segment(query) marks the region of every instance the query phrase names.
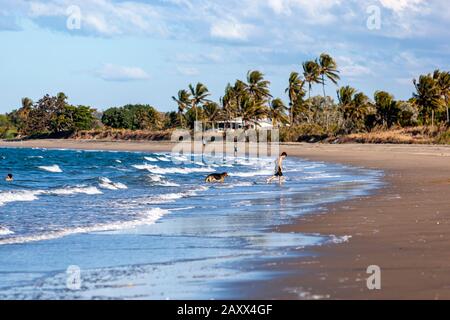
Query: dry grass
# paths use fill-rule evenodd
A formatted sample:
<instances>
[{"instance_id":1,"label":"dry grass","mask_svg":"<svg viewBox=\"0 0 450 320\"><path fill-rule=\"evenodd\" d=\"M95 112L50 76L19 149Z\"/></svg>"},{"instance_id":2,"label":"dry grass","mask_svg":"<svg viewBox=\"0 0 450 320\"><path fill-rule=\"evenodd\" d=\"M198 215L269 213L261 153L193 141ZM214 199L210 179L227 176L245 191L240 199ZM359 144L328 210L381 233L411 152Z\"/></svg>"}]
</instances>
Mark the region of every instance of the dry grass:
<instances>
[{"instance_id":1,"label":"dry grass","mask_svg":"<svg viewBox=\"0 0 450 320\"><path fill-rule=\"evenodd\" d=\"M80 131L73 134L70 138L78 140L108 140L115 141L113 140L134 141L156 141L171 140L172 130L160 131L152 131L136 130L136 131L121 129L102 129L100 130Z\"/></svg>"},{"instance_id":2,"label":"dry grass","mask_svg":"<svg viewBox=\"0 0 450 320\"><path fill-rule=\"evenodd\" d=\"M363 143L386 144L388 143L393 144L450 144L450 138L449 131L444 128L418 127L414 127L410 128L404 128L394 129L387 131L375 131L367 133L352 134L338 138L338 143Z\"/></svg>"},{"instance_id":3,"label":"dry grass","mask_svg":"<svg viewBox=\"0 0 450 320\"><path fill-rule=\"evenodd\" d=\"M316 130L311 133L317 134L321 133L322 135L305 134L303 128L287 128L280 135L282 142L297 142L302 139L302 141L313 142L321 141L325 143L362 143L385 144L450 144L450 130L444 127L438 128L424 127L399 128L388 130L378 130L366 133L351 134L343 136L328 135ZM139 131L112 129L98 129L100 130L83 131L73 134L70 138L82 140L106 140L112 141L116 140L129 141L169 141L174 130L158 131Z\"/></svg>"}]
</instances>

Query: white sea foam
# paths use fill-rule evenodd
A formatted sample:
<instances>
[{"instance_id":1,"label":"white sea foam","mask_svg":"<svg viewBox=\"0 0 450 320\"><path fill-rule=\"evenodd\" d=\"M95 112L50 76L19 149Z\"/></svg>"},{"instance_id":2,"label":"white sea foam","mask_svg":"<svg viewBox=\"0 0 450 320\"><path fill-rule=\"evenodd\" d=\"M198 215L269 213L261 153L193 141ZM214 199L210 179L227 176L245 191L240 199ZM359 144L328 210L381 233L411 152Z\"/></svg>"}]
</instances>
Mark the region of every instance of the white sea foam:
<instances>
[{"instance_id":1,"label":"white sea foam","mask_svg":"<svg viewBox=\"0 0 450 320\"><path fill-rule=\"evenodd\" d=\"M151 162L158 162L158 160L154 158L150 157L144 157L145 160Z\"/></svg>"},{"instance_id":2,"label":"white sea foam","mask_svg":"<svg viewBox=\"0 0 450 320\"><path fill-rule=\"evenodd\" d=\"M31 159L42 159L45 157L41 156L29 156L26 158Z\"/></svg>"},{"instance_id":3,"label":"white sea foam","mask_svg":"<svg viewBox=\"0 0 450 320\"><path fill-rule=\"evenodd\" d=\"M181 211L195 209L195 207L193 206L187 206L189 207L175 208L176 209L172 208L171 211Z\"/></svg>"},{"instance_id":4,"label":"white sea foam","mask_svg":"<svg viewBox=\"0 0 450 320\"><path fill-rule=\"evenodd\" d=\"M61 168L57 165L53 165L51 166L40 166L38 167L39 169L53 173L61 173L63 172Z\"/></svg>"},{"instance_id":5,"label":"white sea foam","mask_svg":"<svg viewBox=\"0 0 450 320\"><path fill-rule=\"evenodd\" d=\"M229 184L223 185L219 185L215 187L218 189L231 189L237 187L248 187L253 186L255 185L251 182L238 182L240 183Z\"/></svg>"},{"instance_id":6,"label":"white sea foam","mask_svg":"<svg viewBox=\"0 0 450 320\"><path fill-rule=\"evenodd\" d=\"M339 178L342 176L338 175L332 175L324 173L320 173L316 174L313 174L315 175L303 177L304 180L308 180L323 179Z\"/></svg>"},{"instance_id":7,"label":"white sea foam","mask_svg":"<svg viewBox=\"0 0 450 320\"><path fill-rule=\"evenodd\" d=\"M272 170L258 170L260 171L242 172L232 173L228 174L231 176L240 177L247 177L262 176L266 176L271 175L275 172Z\"/></svg>"},{"instance_id":8,"label":"white sea foam","mask_svg":"<svg viewBox=\"0 0 450 320\"><path fill-rule=\"evenodd\" d=\"M185 197L185 194L183 193L172 193L168 194L164 194L148 198L148 203L155 204L169 203L179 199Z\"/></svg>"},{"instance_id":9,"label":"white sea foam","mask_svg":"<svg viewBox=\"0 0 450 320\"><path fill-rule=\"evenodd\" d=\"M0 192L0 206L1 206L7 203L14 202L24 202L37 200L40 191L33 191L23 190L21 191L6 191Z\"/></svg>"},{"instance_id":10,"label":"white sea foam","mask_svg":"<svg viewBox=\"0 0 450 320\"><path fill-rule=\"evenodd\" d=\"M340 244L349 242L352 237L351 235L347 235L338 237L339 236L332 235L330 240L328 241L336 244Z\"/></svg>"},{"instance_id":11,"label":"white sea foam","mask_svg":"<svg viewBox=\"0 0 450 320\"><path fill-rule=\"evenodd\" d=\"M0 192L0 206L13 202L26 202L38 200L40 195L49 195L64 196L78 194L97 195L103 193L95 187L85 186L76 186L74 187L68 187L50 190L28 190L10 191L6 191Z\"/></svg>"},{"instance_id":12,"label":"white sea foam","mask_svg":"<svg viewBox=\"0 0 450 320\"><path fill-rule=\"evenodd\" d=\"M24 243L56 239L67 236L77 234L91 233L113 231L131 229L144 225L148 225L153 224L170 211L158 208L154 208L140 215L140 218L130 221L114 222L83 227L78 227L63 229L64 230L50 232L36 235L16 237L0 240L0 245Z\"/></svg>"},{"instance_id":13,"label":"white sea foam","mask_svg":"<svg viewBox=\"0 0 450 320\"><path fill-rule=\"evenodd\" d=\"M200 186L200 187L182 192L177 193L173 193L163 194L142 199L138 200L138 202L144 202L150 204L158 204L175 202L177 200L183 198L195 196L199 193L198 192L206 191L210 188L206 186Z\"/></svg>"},{"instance_id":14,"label":"white sea foam","mask_svg":"<svg viewBox=\"0 0 450 320\"><path fill-rule=\"evenodd\" d=\"M316 169L321 167L325 167L325 165L317 164L313 164L315 165L305 166L304 169Z\"/></svg>"},{"instance_id":15,"label":"white sea foam","mask_svg":"<svg viewBox=\"0 0 450 320\"><path fill-rule=\"evenodd\" d=\"M158 157L156 158L160 161L166 162L170 162L171 160L165 157Z\"/></svg>"},{"instance_id":16,"label":"white sea foam","mask_svg":"<svg viewBox=\"0 0 450 320\"><path fill-rule=\"evenodd\" d=\"M180 187L180 185L176 183L168 181L162 181L158 183L156 183L157 186L168 187Z\"/></svg>"},{"instance_id":17,"label":"white sea foam","mask_svg":"<svg viewBox=\"0 0 450 320\"><path fill-rule=\"evenodd\" d=\"M102 178L99 178L100 184L99 182L99 187L105 189L111 190L128 189L128 188L125 184L121 183L116 183L112 182L109 178L104 177L100 177Z\"/></svg>"},{"instance_id":18,"label":"white sea foam","mask_svg":"<svg viewBox=\"0 0 450 320\"><path fill-rule=\"evenodd\" d=\"M157 166L146 164L142 165L133 165L133 167L139 170L146 170L152 173L160 175L173 174L188 174L192 173L211 172L215 172L216 170L212 168L208 167L196 168L177 168L173 167L167 168L161 168Z\"/></svg>"},{"instance_id":19,"label":"white sea foam","mask_svg":"<svg viewBox=\"0 0 450 320\"><path fill-rule=\"evenodd\" d=\"M14 232L5 227L1 226L0 227L0 236L3 236L10 235L14 234Z\"/></svg>"},{"instance_id":20,"label":"white sea foam","mask_svg":"<svg viewBox=\"0 0 450 320\"><path fill-rule=\"evenodd\" d=\"M116 160L114 161L120 164L123 162L120 160Z\"/></svg>"},{"instance_id":21,"label":"white sea foam","mask_svg":"<svg viewBox=\"0 0 450 320\"><path fill-rule=\"evenodd\" d=\"M249 158L251 159L239 158L234 161L239 165L247 166L266 167L267 165L271 165L274 163L273 160L259 159Z\"/></svg>"},{"instance_id":22,"label":"white sea foam","mask_svg":"<svg viewBox=\"0 0 450 320\"><path fill-rule=\"evenodd\" d=\"M147 176L149 177L151 181L155 182L159 182L162 181L163 177L163 176L155 174L151 174Z\"/></svg>"},{"instance_id":23,"label":"white sea foam","mask_svg":"<svg viewBox=\"0 0 450 320\"><path fill-rule=\"evenodd\" d=\"M183 156L171 156L172 159L177 161L184 162L189 161L187 157Z\"/></svg>"},{"instance_id":24,"label":"white sea foam","mask_svg":"<svg viewBox=\"0 0 450 320\"><path fill-rule=\"evenodd\" d=\"M77 186L75 187L68 187L57 189L45 191L39 191L38 195L39 194L56 195L72 195L77 194L98 195L103 193L97 188L92 186Z\"/></svg>"}]
</instances>

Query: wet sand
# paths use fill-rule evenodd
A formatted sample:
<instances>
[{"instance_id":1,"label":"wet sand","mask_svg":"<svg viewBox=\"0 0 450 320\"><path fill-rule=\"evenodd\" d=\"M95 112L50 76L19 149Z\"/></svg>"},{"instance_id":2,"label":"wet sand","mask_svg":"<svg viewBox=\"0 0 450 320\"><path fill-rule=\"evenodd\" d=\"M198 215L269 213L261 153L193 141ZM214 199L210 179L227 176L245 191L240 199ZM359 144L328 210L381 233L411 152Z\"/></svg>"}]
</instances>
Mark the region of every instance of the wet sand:
<instances>
[{"instance_id":1,"label":"wet sand","mask_svg":"<svg viewBox=\"0 0 450 320\"><path fill-rule=\"evenodd\" d=\"M331 205L323 212L318 212L299 219L293 224L280 230L288 232L316 233L341 236L353 236L348 243L326 245L309 249L314 256L310 258L287 259L259 267L288 273L267 282L246 283L244 290L248 293L247 298L279 299L304 299L319 298L342 299L450 299L450 187L450 146L402 145L322 145L293 144L280 147L290 155L312 160L331 162L385 170L387 186L374 195ZM166 142L114 142L58 140L37 140L20 142L0 142L0 146L135 151L170 151L174 145ZM382 272L382 290L368 291L366 284L366 270L369 265L378 265Z\"/></svg>"}]
</instances>

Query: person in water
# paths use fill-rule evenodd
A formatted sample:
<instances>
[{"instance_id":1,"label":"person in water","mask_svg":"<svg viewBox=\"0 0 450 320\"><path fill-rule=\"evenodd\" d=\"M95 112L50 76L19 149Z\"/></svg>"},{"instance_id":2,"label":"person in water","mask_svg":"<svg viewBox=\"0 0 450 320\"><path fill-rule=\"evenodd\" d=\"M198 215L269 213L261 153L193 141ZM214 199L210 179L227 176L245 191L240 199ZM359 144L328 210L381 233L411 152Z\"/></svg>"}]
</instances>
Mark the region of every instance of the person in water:
<instances>
[{"instance_id":1,"label":"person in water","mask_svg":"<svg viewBox=\"0 0 450 320\"><path fill-rule=\"evenodd\" d=\"M286 157L287 157L287 153L285 152L283 152L278 158L275 162L275 171L273 176L268 179L267 178L267 183L271 183L274 180L278 178L279 179L279 183L281 184L284 178L283 177L283 162Z\"/></svg>"},{"instance_id":2,"label":"person in water","mask_svg":"<svg viewBox=\"0 0 450 320\"><path fill-rule=\"evenodd\" d=\"M7 182L11 182L15 179L13 179L13 175L12 174L8 174L5 179Z\"/></svg>"}]
</instances>

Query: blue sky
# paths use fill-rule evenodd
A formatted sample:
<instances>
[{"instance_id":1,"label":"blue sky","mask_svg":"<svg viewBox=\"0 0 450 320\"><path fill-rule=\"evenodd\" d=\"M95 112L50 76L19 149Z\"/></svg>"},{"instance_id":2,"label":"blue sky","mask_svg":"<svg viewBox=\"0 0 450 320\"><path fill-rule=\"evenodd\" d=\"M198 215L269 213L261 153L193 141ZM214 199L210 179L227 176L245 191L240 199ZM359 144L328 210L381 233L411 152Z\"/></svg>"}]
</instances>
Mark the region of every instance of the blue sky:
<instances>
[{"instance_id":1,"label":"blue sky","mask_svg":"<svg viewBox=\"0 0 450 320\"><path fill-rule=\"evenodd\" d=\"M270 80L273 95L286 99L284 92L290 71L301 71L301 62L327 52L336 58L341 71L340 85L351 85L371 96L378 89L390 91L399 99L408 99L413 91L412 79L422 73L428 73L436 68L450 70L450 12L447 0L181 0L122 1L114 0L52 0L46 1L0 0L0 113L19 107L21 98L26 96L36 100L47 93L52 94L62 91L68 95L71 103L88 105L101 109L131 103L149 103L166 112L176 108L170 97L179 90L199 81L206 84L216 100L221 96L226 84L245 77L248 70L259 69ZM380 12L380 28L369 28L368 23ZM335 96L336 87L330 84L327 88L329 95ZM318 86L314 92L320 93Z\"/></svg>"}]
</instances>

